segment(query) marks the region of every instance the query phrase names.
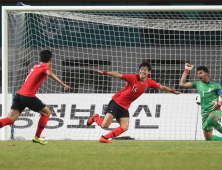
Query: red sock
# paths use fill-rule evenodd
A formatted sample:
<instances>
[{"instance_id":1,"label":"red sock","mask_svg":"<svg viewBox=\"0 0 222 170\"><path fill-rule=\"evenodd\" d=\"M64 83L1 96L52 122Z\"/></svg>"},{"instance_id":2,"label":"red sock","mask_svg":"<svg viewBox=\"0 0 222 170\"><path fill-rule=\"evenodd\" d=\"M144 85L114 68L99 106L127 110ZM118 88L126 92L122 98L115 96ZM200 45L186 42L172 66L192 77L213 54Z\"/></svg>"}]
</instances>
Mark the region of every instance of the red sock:
<instances>
[{"instance_id":1,"label":"red sock","mask_svg":"<svg viewBox=\"0 0 222 170\"><path fill-rule=\"evenodd\" d=\"M36 131L36 135L35 133L36 137L38 137L39 138L47 123L49 118L49 116L42 115L39 120L37 130Z\"/></svg>"},{"instance_id":2,"label":"red sock","mask_svg":"<svg viewBox=\"0 0 222 170\"><path fill-rule=\"evenodd\" d=\"M111 138L116 137L123 133L124 131L124 129L120 126L114 129L109 133L104 136L104 137L108 139Z\"/></svg>"},{"instance_id":3,"label":"red sock","mask_svg":"<svg viewBox=\"0 0 222 170\"><path fill-rule=\"evenodd\" d=\"M100 127L101 125L101 124L103 120L103 118L98 117L94 117L93 119Z\"/></svg>"},{"instance_id":4,"label":"red sock","mask_svg":"<svg viewBox=\"0 0 222 170\"><path fill-rule=\"evenodd\" d=\"M4 127L4 126L13 124L13 122L8 118L10 117L5 117L7 118L0 119L0 128Z\"/></svg>"}]
</instances>

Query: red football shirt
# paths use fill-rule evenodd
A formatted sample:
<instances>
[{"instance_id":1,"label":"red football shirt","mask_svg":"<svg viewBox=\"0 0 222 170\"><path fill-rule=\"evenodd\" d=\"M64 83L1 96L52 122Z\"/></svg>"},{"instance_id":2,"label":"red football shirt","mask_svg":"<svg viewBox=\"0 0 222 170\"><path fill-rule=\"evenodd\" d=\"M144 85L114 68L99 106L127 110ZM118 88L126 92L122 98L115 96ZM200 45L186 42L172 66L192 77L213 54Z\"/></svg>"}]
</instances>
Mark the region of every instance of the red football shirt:
<instances>
[{"instance_id":1,"label":"red football shirt","mask_svg":"<svg viewBox=\"0 0 222 170\"><path fill-rule=\"evenodd\" d=\"M141 95L145 92L147 88L151 88L156 89L160 87L160 84L148 78L146 78L146 80L143 85L142 83L141 83L139 78L139 74L122 74L122 79L126 81L127 81L127 83L125 87L120 91L115 94L112 98L117 104L127 110L129 110L128 109L133 101L134 101Z\"/></svg>"},{"instance_id":2,"label":"red football shirt","mask_svg":"<svg viewBox=\"0 0 222 170\"><path fill-rule=\"evenodd\" d=\"M47 65L46 64L41 62L42 63L37 64L33 67L32 68L28 74L23 85L17 93L22 95L24 96L31 97L35 97L35 95L39 87L46 78L47 76L46 70L51 70L51 68Z\"/></svg>"}]
</instances>

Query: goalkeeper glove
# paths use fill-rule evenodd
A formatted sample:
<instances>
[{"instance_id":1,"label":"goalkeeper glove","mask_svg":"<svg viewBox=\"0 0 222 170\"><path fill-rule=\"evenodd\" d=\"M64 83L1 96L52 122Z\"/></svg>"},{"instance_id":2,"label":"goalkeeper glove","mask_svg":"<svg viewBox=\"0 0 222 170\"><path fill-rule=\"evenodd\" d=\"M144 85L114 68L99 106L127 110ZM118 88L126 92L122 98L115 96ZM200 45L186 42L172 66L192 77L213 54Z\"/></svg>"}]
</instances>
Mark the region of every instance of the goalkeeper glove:
<instances>
[{"instance_id":1,"label":"goalkeeper glove","mask_svg":"<svg viewBox=\"0 0 222 170\"><path fill-rule=\"evenodd\" d=\"M222 105L222 101L218 102L212 101L214 103L213 108L215 110L221 109L220 108Z\"/></svg>"},{"instance_id":2,"label":"goalkeeper glove","mask_svg":"<svg viewBox=\"0 0 222 170\"><path fill-rule=\"evenodd\" d=\"M185 66L185 70L183 70L187 73L189 73L189 71L195 66L188 63L186 63Z\"/></svg>"}]
</instances>

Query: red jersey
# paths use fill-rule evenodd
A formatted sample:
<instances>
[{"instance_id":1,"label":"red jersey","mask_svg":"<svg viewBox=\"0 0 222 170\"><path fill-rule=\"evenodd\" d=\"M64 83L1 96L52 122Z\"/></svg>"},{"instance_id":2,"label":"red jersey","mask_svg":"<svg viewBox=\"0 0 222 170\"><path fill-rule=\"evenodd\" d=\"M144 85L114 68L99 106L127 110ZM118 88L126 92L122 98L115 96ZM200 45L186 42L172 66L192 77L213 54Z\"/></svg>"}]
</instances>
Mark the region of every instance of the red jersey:
<instances>
[{"instance_id":1,"label":"red jersey","mask_svg":"<svg viewBox=\"0 0 222 170\"><path fill-rule=\"evenodd\" d=\"M39 87L46 78L47 76L46 70L51 70L51 68L47 65L46 64L41 62L42 63L37 64L33 67L32 68L28 74L26 78L24 83L20 89L17 93L22 95L24 96L31 97L35 97L35 95Z\"/></svg>"},{"instance_id":2,"label":"red jersey","mask_svg":"<svg viewBox=\"0 0 222 170\"><path fill-rule=\"evenodd\" d=\"M145 92L147 88L151 88L156 89L160 87L160 84L148 78L147 77L143 85L142 83L141 83L139 78L139 74L122 74L122 80L128 81L125 87L120 91L115 94L112 98L117 104L127 110L129 110L128 109L133 101L134 101L141 95Z\"/></svg>"}]
</instances>

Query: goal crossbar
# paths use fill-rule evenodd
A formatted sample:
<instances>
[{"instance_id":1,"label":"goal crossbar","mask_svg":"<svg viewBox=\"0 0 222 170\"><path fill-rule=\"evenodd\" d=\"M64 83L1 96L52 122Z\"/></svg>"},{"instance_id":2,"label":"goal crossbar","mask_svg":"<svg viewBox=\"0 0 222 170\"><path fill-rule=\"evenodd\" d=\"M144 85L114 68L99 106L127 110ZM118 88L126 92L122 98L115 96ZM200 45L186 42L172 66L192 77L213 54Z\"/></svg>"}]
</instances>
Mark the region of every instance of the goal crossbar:
<instances>
[{"instance_id":1,"label":"goal crossbar","mask_svg":"<svg viewBox=\"0 0 222 170\"><path fill-rule=\"evenodd\" d=\"M128 11L132 12L141 11L141 12L148 11L193 11L222 11L222 5L215 5L209 6L205 5L201 6L193 5L195 6L23 6L19 7L13 6L3 6L2 9L3 13L5 11L11 11L9 12L16 11Z\"/></svg>"}]
</instances>

